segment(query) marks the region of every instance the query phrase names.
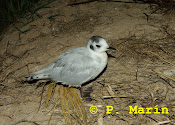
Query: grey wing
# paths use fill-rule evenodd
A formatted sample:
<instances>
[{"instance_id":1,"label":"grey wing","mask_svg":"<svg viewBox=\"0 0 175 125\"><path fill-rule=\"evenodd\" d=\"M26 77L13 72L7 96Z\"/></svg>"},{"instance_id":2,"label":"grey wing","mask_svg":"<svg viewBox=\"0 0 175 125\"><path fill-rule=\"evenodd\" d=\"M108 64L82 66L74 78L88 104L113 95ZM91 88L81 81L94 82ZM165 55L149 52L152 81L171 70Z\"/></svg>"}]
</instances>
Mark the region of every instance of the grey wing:
<instances>
[{"instance_id":1,"label":"grey wing","mask_svg":"<svg viewBox=\"0 0 175 125\"><path fill-rule=\"evenodd\" d=\"M77 49L75 48L72 49L66 52L60 56L59 55L58 60L57 58L54 62L50 64L46 67L32 74L35 74L33 75L42 74L50 74L53 69L54 66L57 65L57 61L58 63L60 59L63 59L61 58L65 56L70 53L72 52L70 51Z\"/></svg>"},{"instance_id":2,"label":"grey wing","mask_svg":"<svg viewBox=\"0 0 175 125\"><path fill-rule=\"evenodd\" d=\"M40 74L44 74L42 73L46 74L50 74L55 64L56 63L52 63L50 64L46 67L34 73L34 75Z\"/></svg>"},{"instance_id":3,"label":"grey wing","mask_svg":"<svg viewBox=\"0 0 175 125\"><path fill-rule=\"evenodd\" d=\"M92 57L85 54L87 50L82 48L81 49L79 48L80 49L76 51L76 50L69 51L58 58L55 62L55 64L52 70L52 73L50 74L50 78L55 81L63 82L63 84L74 85L81 84L86 82L90 80L95 77L96 74L98 69L99 69L99 60L94 60Z\"/></svg>"}]
</instances>

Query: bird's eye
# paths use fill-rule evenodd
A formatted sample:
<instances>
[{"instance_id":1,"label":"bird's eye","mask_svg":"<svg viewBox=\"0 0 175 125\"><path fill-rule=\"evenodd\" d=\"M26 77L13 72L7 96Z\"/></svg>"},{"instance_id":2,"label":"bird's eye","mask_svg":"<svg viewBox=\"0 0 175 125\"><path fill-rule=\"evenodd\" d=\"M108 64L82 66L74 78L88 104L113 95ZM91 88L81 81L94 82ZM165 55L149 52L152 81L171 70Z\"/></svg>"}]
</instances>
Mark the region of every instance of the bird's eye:
<instances>
[{"instance_id":1,"label":"bird's eye","mask_svg":"<svg viewBox=\"0 0 175 125\"><path fill-rule=\"evenodd\" d=\"M96 45L97 49L98 48L102 47L100 45Z\"/></svg>"}]
</instances>

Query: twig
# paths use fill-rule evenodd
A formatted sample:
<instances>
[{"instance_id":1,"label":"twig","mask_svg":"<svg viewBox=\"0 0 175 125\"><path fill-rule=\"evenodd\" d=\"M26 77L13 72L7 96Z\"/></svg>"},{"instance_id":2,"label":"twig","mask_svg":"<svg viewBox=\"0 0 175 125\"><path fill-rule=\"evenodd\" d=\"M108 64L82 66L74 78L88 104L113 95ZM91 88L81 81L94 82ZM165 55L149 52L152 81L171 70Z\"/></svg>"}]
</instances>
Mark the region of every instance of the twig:
<instances>
[{"instance_id":1,"label":"twig","mask_svg":"<svg viewBox=\"0 0 175 125\"><path fill-rule=\"evenodd\" d=\"M77 2L68 4L68 6L77 5L84 4L97 1L99 0L86 0L88 1Z\"/></svg>"},{"instance_id":2,"label":"twig","mask_svg":"<svg viewBox=\"0 0 175 125\"><path fill-rule=\"evenodd\" d=\"M147 23L149 19L149 15L145 13L143 13L146 17L147 19Z\"/></svg>"},{"instance_id":3,"label":"twig","mask_svg":"<svg viewBox=\"0 0 175 125\"><path fill-rule=\"evenodd\" d=\"M134 2L127 1L117 0L108 0L106 1L99 1L102 2L115 2L124 3L128 3L139 4L143 4L148 3L155 4L153 2L145 1L139 1L139 2L135 0L134 1Z\"/></svg>"},{"instance_id":4,"label":"twig","mask_svg":"<svg viewBox=\"0 0 175 125\"><path fill-rule=\"evenodd\" d=\"M133 98L135 97L130 97L124 96L120 95L122 96L103 96L103 98Z\"/></svg>"},{"instance_id":5,"label":"twig","mask_svg":"<svg viewBox=\"0 0 175 125\"><path fill-rule=\"evenodd\" d=\"M5 50L5 53L7 53L9 42L8 40Z\"/></svg>"},{"instance_id":6,"label":"twig","mask_svg":"<svg viewBox=\"0 0 175 125\"><path fill-rule=\"evenodd\" d=\"M115 95L115 94L112 89L112 87L108 84L106 88L110 95L114 97ZM113 98L113 99L115 102L119 101L115 99L117 98Z\"/></svg>"},{"instance_id":7,"label":"twig","mask_svg":"<svg viewBox=\"0 0 175 125\"><path fill-rule=\"evenodd\" d=\"M175 65L165 59L157 54L154 53L150 51L145 51L143 52L152 53L154 55L155 55L161 58L162 60L171 65L174 67L175 67Z\"/></svg>"},{"instance_id":8,"label":"twig","mask_svg":"<svg viewBox=\"0 0 175 125\"><path fill-rule=\"evenodd\" d=\"M16 69L12 71L7 72L5 76L0 80L0 82L4 82L7 77L11 74L12 74L21 69L30 64L35 64L33 62L31 63L29 63L23 66ZM39 62L34 62L37 63Z\"/></svg>"},{"instance_id":9,"label":"twig","mask_svg":"<svg viewBox=\"0 0 175 125\"><path fill-rule=\"evenodd\" d=\"M24 122L32 123L36 125L40 125L39 124L33 121L24 120L20 120L22 121L19 121L15 123L11 124L14 125L16 125L21 123Z\"/></svg>"},{"instance_id":10,"label":"twig","mask_svg":"<svg viewBox=\"0 0 175 125\"><path fill-rule=\"evenodd\" d=\"M1 83L0 82L0 86L8 87L11 88L15 88Z\"/></svg>"},{"instance_id":11,"label":"twig","mask_svg":"<svg viewBox=\"0 0 175 125\"><path fill-rule=\"evenodd\" d=\"M162 73L161 72L154 69L152 69L153 71L159 74L172 80L175 81L175 78L173 78L169 76Z\"/></svg>"},{"instance_id":12,"label":"twig","mask_svg":"<svg viewBox=\"0 0 175 125\"><path fill-rule=\"evenodd\" d=\"M170 121L163 121L155 124L153 125L158 125L170 123L172 121L168 120Z\"/></svg>"},{"instance_id":13,"label":"twig","mask_svg":"<svg viewBox=\"0 0 175 125\"><path fill-rule=\"evenodd\" d=\"M44 84L42 90L41 94L40 95L40 102L36 115L38 113L41 107L42 103L43 95L45 88L46 84Z\"/></svg>"}]
</instances>

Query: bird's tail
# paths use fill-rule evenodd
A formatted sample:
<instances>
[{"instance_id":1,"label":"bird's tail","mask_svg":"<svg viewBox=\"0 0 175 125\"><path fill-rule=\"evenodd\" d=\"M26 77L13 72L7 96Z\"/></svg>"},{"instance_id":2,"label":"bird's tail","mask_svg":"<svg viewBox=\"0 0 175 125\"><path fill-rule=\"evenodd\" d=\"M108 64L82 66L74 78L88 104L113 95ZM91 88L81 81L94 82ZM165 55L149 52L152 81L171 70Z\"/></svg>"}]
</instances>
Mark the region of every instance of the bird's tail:
<instances>
[{"instance_id":1,"label":"bird's tail","mask_svg":"<svg viewBox=\"0 0 175 125\"><path fill-rule=\"evenodd\" d=\"M38 74L29 76L26 77L28 81L35 80L49 79L49 74Z\"/></svg>"}]
</instances>

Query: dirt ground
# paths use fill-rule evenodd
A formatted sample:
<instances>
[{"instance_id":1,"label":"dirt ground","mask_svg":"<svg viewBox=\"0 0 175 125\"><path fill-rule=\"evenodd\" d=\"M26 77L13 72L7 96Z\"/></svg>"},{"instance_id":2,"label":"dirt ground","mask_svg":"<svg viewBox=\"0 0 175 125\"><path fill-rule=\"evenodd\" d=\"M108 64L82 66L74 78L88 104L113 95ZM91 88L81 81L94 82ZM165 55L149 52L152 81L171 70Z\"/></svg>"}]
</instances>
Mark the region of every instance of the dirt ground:
<instances>
[{"instance_id":1,"label":"dirt ground","mask_svg":"<svg viewBox=\"0 0 175 125\"><path fill-rule=\"evenodd\" d=\"M21 35L19 41L19 32L12 25L4 35L0 43L0 121L0 125L47 125L51 116L50 125L64 125L65 122L61 107L59 103L54 111L50 112L54 104L54 99L50 101L50 104L47 108L44 103L47 92L49 86L36 88L36 84L23 83L24 77L46 66L57 58L61 54L73 47L85 46L87 41L91 36L98 35L106 39L110 46L115 47L119 51L109 51L107 52L116 58L109 58L107 67L104 73L94 81L82 87L85 90L92 87L91 100L83 100L87 113L89 125L157 125L162 124L171 125L175 125L175 83L173 77L175 78L175 20L174 15L163 14L160 10L154 11L157 5L142 4L141 2L137 3L111 2L93 2L72 6L68 6L68 1L58 0L48 5L52 8L41 9L36 12L42 16L42 18L38 17L33 21L21 29L24 30L31 28L29 32ZM162 107L167 107L169 114L154 114L154 110L149 114L129 114L130 109L129 106L147 107L151 107L155 108L157 106L160 113ZM91 114L88 109L93 105L97 106L98 110L97 114ZM113 110L111 114L105 114L106 110L106 106L113 106ZM59 14L55 19L48 19L48 16ZM41 101L41 94L43 90L43 97ZM18 23L17 26L22 25ZM40 103L42 104L39 109Z\"/></svg>"}]
</instances>

